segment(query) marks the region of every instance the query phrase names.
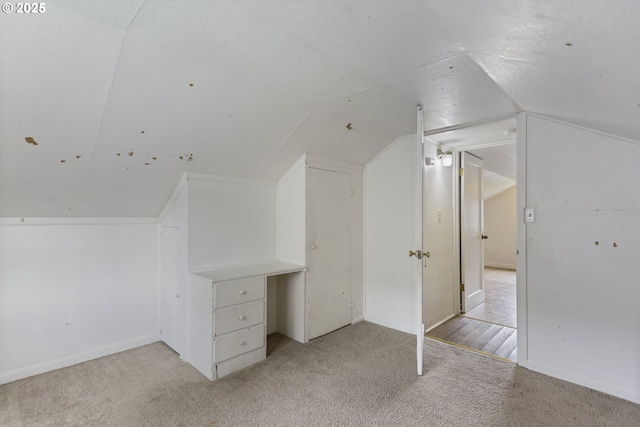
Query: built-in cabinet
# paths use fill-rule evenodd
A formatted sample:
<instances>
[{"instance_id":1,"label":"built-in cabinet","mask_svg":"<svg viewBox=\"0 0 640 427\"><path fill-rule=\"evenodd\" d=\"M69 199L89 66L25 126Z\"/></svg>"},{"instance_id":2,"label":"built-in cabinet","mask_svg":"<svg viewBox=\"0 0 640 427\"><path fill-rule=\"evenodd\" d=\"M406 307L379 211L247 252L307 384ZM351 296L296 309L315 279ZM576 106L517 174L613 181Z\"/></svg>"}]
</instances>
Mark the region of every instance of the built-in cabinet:
<instances>
[{"instance_id":1,"label":"built-in cabinet","mask_svg":"<svg viewBox=\"0 0 640 427\"><path fill-rule=\"evenodd\" d=\"M264 276L251 277L217 282L199 281L194 285L204 288L195 291L208 297L193 303L189 308L195 319L212 324L212 333L197 337L206 345L201 350L208 354L199 355L202 360L210 359L202 371L211 380L218 378L262 360L266 357L266 326L265 322L266 302L266 280Z\"/></svg>"},{"instance_id":2,"label":"built-in cabinet","mask_svg":"<svg viewBox=\"0 0 640 427\"><path fill-rule=\"evenodd\" d=\"M162 240L174 248L163 248L161 263L163 274L161 290L160 337L187 361L212 380L262 360L266 357L266 333L274 331L304 343L362 318L362 169L356 166L334 163L304 156L278 183L186 174L161 217L162 228L176 238ZM178 252L185 254L177 263L180 272L175 274L176 259L168 259ZM171 283L184 275L187 288Z\"/></svg>"},{"instance_id":3,"label":"built-in cabinet","mask_svg":"<svg viewBox=\"0 0 640 427\"><path fill-rule=\"evenodd\" d=\"M211 380L219 378L258 362L266 357L267 311L267 277L284 275L305 270L303 266L277 262L218 269L190 274L190 296L188 310L190 314L188 323L189 335L189 362ZM304 323L304 318L291 318L292 323Z\"/></svg>"}]
</instances>

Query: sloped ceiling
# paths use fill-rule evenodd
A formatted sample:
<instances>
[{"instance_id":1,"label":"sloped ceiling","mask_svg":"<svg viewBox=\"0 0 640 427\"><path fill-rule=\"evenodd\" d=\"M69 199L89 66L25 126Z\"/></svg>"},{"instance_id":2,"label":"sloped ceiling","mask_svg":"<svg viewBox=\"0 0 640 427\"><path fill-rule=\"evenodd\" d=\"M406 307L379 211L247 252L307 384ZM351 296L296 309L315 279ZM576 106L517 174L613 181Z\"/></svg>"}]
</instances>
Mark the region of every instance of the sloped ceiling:
<instances>
[{"instance_id":1,"label":"sloped ceiling","mask_svg":"<svg viewBox=\"0 0 640 427\"><path fill-rule=\"evenodd\" d=\"M157 216L184 171L277 180L303 152L363 165L397 137L415 132L415 105L424 105L426 128L431 130L527 110L546 114L640 141L640 43L640 3L634 0L604 2L599 0L526 1L498 0L421 1L167 0L60 0L47 2L44 14L2 13L0 23L0 216Z\"/></svg>"}]
</instances>

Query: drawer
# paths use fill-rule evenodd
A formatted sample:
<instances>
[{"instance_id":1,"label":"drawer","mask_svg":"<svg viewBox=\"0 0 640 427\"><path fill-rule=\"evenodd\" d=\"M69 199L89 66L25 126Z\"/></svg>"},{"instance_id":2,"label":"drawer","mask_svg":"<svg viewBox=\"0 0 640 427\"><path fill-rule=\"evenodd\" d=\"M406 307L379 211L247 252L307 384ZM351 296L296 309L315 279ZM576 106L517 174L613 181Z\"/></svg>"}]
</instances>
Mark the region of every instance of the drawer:
<instances>
[{"instance_id":1,"label":"drawer","mask_svg":"<svg viewBox=\"0 0 640 427\"><path fill-rule=\"evenodd\" d=\"M217 336L263 323L264 323L264 300L259 300L248 303L215 310L214 320L215 329L214 334Z\"/></svg>"},{"instance_id":2,"label":"drawer","mask_svg":"<svg viewBox=\"0 0 640 427\"><path fill-rule=\"evenodd\" d=\"M266 358L266 347L265 346L230 359L215 364L216 378L221 378L234 372L259 362Z\"/></svg>"},{"instance_id":3,"label":"drawer","mask_svg":"<svg viewBox=\"0 0 640 427\"><path fill-rule=\"evenodd\" d=\"M264 298L265 288L265 276L252 277L218 282L215 284L214 303L214 308L220 308L252 301Z\"/></svg>"},{"instance_id":4,"label":"drawer","mask_svg":"<svg viewBox=\"0 0 640 427\"><path fill-rule=\"evenodd\" d=\"M257 326L235 332L215 338L214 343L214 362L219 362L259 348L265 346L265 328L263 324Z\"/></svg>"}]
</instances>

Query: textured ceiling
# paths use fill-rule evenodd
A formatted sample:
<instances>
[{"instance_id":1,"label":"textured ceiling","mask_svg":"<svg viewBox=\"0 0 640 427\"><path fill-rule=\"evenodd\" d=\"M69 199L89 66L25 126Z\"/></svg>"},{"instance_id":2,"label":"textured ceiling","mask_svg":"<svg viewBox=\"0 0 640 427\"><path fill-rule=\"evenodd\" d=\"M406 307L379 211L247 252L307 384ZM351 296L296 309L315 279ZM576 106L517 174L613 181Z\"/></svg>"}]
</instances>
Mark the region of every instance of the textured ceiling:
<instances>
[{"instance_id":1,"label":"textured ceiling","mask_svg":"<svg viewBox=\"0 0 640 427\"><path fill-rule=\"evenodd\" d=\"M415 106L424 105L426 129L430 130L502 116L525 110L546 114L640 141L640 44L640 3L634 0L604 2L599 0L570 1L513 0L406 1L180 0L47 1L44 14L1 14L0 24L0 216L157 216L184 171L274 180L279 178L303 152L363 165L395 138L415 132Z\"/></svg>"}]
</instances>

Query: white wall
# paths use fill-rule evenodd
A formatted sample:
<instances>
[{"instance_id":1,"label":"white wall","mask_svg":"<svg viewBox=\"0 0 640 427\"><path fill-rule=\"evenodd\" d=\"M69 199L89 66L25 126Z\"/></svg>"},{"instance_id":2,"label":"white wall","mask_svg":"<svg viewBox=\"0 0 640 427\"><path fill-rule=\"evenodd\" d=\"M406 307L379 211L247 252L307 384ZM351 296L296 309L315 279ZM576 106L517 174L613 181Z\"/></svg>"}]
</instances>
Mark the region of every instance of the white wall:
<instances>
[{"instance_id":1,"label":"white wall","mask_svg":"<svg viewBox=\"0 0 640 427\"><path fill-rule=\"evenodd\" d=\"M424 260L424 285L423 308L425 331L456 314L456 300L453 269L454 263L454 249L453 245L454 237L453 227L454 221L453 211L454 167L444 167L437 159L436 164L424 167L424 209L423 213L424 229L423 250L430 252L430 257ZM437 158L438 145L429 141L424 142L424 157Z\"/></svg>"},{"instance_id":2,"label":"white wall","mask_svg":"<svg viewBox=\"0 0 640 427\"><path fill-rule=\"evenodd\" d=\"M415 178L414 165L416 161L415 136L407 136L396 140L365 167L365 309L364 314L365 320L410 333L416 333L416 291L413 274L416 260L408 256L408 252L415 239L413 235Z\"/></svg>"},{"instance_id":3,"label":"white wall","mask_svg":"<svg viewBox=\"0 0 640 427\"><path fill-rule=\"evenodd\" d=\"M301 265L306 265L306 160L304 155L279 181L277 187L277 256L279 260Z\"/></svg>"},{"instance_id":4,"label":"white wall","mask_svg":"<svg viewBox=\"0 0 640 427\"><path fill-rule=\"evenodd\" d=\"M157 306L158 226L151 221L82 219L73 220L25 218L23 223L19 220L3 219L0 228L0 384L157 341Z\"/></svg>"},{"instance_id":5,"label":"white wall","mask_svg":"<svg viewBox=\"0 0 640 427\"><path fill-rule=\"evenodd\" d=\"M527 330L527 364L529 368L640 403L640 309L639 262L640 244L640 192L637 187L640 180L640 143L610 136L531 115L525 115L526 123L518 129L526 128L526 205L537 210L536 223L526 225L526 272L518 271L519 299L526 299L528 319Z\"/></svg>"},{"instance_id":6,"label":"white wall","mask_svg":"<svg viewBox=\"0 0 640 427\"><path fill-rule=\"evenodd\" d=\"M484 201L484 234L488 236L488 239L484 241L484 256L485 266L512 269L516 269L516 188L515 186Z\"/></svg>"},{"instance_id":7,"label":"white wall","mask_svg":"<svg viewBox=\"0 0 640 427\"><path fill-rule=\"evenodd\" d=\"M276 182L248 180L225 177L189 174L188 187L188 241L189 267L191 271L198 271L220 267L272 261L276 259Z\"/></svg>"}]
</instances>

